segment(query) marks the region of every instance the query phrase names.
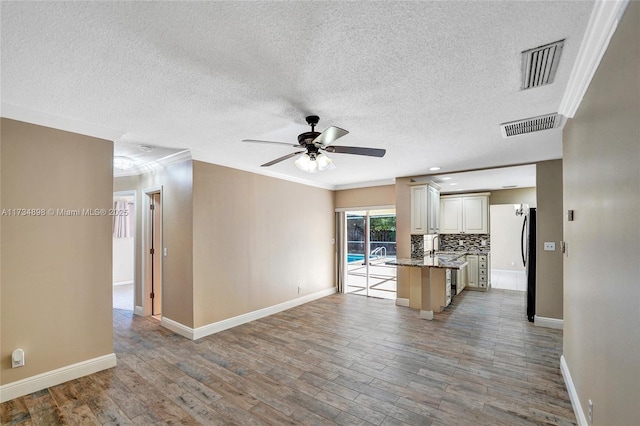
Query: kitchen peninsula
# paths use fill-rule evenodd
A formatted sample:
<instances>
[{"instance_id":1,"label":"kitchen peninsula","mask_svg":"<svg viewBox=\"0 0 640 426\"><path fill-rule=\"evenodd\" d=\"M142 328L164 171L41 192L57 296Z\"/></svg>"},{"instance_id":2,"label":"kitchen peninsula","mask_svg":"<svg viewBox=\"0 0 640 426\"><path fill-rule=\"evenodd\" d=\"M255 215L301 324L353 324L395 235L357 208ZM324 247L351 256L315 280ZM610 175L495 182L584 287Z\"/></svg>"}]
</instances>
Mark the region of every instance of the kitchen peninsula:
<instances>
[{"instance_id":1,"label":"kitchen peninsula","mask_svg":"<svg viewBox=\"0 0 640 426\"><path fill-rule=\"evenodd\" d=\"M448 304L453 296L451 288L451 270L459 270L467 265L466 259L458 255L448 255L427 256L415 258L399 259L387 262L385 264L410 268L410 287L409 308L420 310L420 318L432 320L435 313L441 312Z\"/></svg>"}]
</instances>

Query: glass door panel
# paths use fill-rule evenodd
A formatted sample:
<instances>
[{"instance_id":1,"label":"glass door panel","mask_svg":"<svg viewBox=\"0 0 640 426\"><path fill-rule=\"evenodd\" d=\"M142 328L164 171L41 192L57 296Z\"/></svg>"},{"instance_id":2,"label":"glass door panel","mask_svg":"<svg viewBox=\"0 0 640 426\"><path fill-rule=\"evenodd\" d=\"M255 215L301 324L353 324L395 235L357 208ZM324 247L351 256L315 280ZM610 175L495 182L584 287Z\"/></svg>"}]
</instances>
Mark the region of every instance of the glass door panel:
<instances>
[{"instance_id":1,"label":"glass door panel","mask_svg":"<svg viewBox=\"0 0 640 426\"><path fill-rule=\"evenodd\" d=\"M346 239L347 263L347 278L346 293L352 293L362 295L367 295L367 266L365 260L364 262L367 242L366 233L367 211L354 211L346 213L346 229L347 235Z\"/></svg>"},{"instance_id":2,"label":"glass door panel","mask_svg":"<svg viewBox=\"0 0 640 426\"><path fill-rule=\"evenodd\" d=\"M386 262L395 258L396 254L396 218L394 209L387 210L372 210L368 212L369 226L368 225L369 243L369 261L367 287L369 296L396 300L397 283L396 274L397 267L384 264Z\"/></svg>"},{"instance_id":3,"label":"glass door panel","mask_svg":"<svg viewBox=\"0 0 640 426\"><path fill-rule=\"evenodd\" d=\"M392 299L396 299L396 267L384 263L395 258L396 252L395 229L395 209L371 210L346 212L346 226L347 236L346 241L347 263L346 267L347 273L345 292L361 295Z\"/></svg>"}]
</instances>

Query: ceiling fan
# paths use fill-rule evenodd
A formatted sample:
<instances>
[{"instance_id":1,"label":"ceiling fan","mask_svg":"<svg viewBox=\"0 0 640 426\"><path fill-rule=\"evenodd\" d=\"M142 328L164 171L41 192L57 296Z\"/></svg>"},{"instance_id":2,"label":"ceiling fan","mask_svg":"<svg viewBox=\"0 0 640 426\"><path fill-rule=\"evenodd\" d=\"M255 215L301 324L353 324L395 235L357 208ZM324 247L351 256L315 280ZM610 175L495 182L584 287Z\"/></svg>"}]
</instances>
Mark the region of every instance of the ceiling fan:
<instances>
[{"instance_id":1,"label":"ceiling fan","mask_svg":"<svg viewBox=\"0 0 640 426\"><path fill-rule=\"evenodd\" d=\"M322 133L315 131L315 127L319 121L319 117L312 115L306 117L307 124L311 126L311 131L298 135L298 145L282 142L269 141L249 139L245 139L241 142L264 143L286 145L297 148L303 148L303 150L291 153L261 165L261 167L268 167L303 153L303 155L295 161L295 165L306 172L313 173L331 168L335 168L332 161L324 152L361 155L376 157L382 157L387 153L385 149L370 148L349 146L334 146L330 144L349 133L348 131L334 126L329 127Z\"/></svg>"}]
</instances>

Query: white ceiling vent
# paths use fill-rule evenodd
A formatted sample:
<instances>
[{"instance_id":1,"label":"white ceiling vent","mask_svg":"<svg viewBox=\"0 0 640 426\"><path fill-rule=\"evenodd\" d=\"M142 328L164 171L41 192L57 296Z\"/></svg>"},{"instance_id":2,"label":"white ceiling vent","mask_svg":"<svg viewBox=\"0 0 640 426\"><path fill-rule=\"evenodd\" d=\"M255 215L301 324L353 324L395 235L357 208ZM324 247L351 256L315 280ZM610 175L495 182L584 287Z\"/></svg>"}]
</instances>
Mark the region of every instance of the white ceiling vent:
<instances>
[{"instance_id":1,"label":"white ceiling vent","mask_svg":"<svg viewBox=\"0 0 640 426\"><path fill-rule=\"evenodd\" d=\"M564 42L564 39L556 42L528 50L522 52L522 82L521 89L523 90L538 87L544 85L553 83L554 78L561 54Z\"/></svg>"},{"instance_id":2,"label":"white ceiling vent","mask_svg":"<svg viewBox=\"0 0 640 426\"><path fill-rule=\"evenodd\" d=\"M562 120L562 116L556 113L540 116L501 124L500 126L502 134L504 138L520 135L559 127Z\"/></svg>"}]
</instances>

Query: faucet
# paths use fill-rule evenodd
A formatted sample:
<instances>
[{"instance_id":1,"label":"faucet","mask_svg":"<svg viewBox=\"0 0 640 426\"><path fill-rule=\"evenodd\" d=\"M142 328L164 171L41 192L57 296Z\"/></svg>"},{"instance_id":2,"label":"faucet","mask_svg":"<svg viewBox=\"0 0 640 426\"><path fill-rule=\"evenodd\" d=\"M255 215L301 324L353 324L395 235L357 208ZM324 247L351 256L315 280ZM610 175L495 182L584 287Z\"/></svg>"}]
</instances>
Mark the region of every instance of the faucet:
<instances>
[{"instance_id":1,"label":"faucet","mask_svg":"<svg viewBox=\"0 0 640 426\"><path fill-rule=\"evenodd\" d=\"M435 255L435 250L436 252L435 245L435 241L437 238L439 242L439 235L436 234L432 239L432 248L430 251L430 257L432 257L432 259Z\"/></svg>"}]
</instances>

